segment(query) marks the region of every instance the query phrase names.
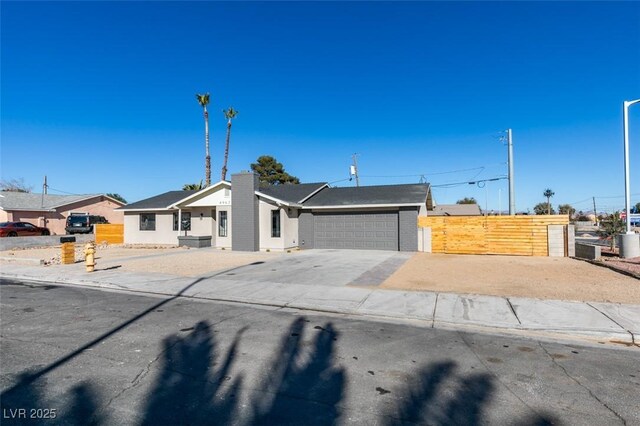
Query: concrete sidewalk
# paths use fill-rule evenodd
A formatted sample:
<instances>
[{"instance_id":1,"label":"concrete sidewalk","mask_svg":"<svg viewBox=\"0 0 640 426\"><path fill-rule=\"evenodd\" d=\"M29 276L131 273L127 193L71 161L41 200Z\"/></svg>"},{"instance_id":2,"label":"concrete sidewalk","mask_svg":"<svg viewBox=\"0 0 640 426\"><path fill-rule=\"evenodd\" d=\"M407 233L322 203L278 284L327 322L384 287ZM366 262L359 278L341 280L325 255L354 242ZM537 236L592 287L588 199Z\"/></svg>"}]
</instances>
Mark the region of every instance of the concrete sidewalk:
<instances>
[{"instance_id":1,"label":"concrete sidewalk","mask_svg":"<svg viewBox=\"0 0 640 426\"><path fill-rule=\"evenodd\" d=\"M26 280L165 295L293 308L360 316L368 316L416 322L433 328L466 329L496 333L513 333L564 340L577 339L640 346L640 305L589 302L589 303L475 295L462 295L447 293L394 291L385 289L328 286L315 286L276 282L225 279L223 275L232 274L232 269L197 278L179 277L172 275L122 272L115 269L87 273L78 268L7 265L3 264L0 278Z\"/></svg>"}]
</instances>

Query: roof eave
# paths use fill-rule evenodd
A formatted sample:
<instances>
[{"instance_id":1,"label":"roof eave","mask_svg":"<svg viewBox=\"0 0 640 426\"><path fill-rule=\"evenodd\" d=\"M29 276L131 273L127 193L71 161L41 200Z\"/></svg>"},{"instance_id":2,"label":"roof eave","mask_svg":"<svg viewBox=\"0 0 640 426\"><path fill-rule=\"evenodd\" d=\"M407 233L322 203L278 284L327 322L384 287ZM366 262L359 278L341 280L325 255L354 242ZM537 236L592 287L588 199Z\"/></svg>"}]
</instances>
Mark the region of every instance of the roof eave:
<instances>
[{"instance_id":1,"label":"roof eave","mask_svg":"<svg viewBox=\"0 0 640 426\"><path fill-rule=\"evenodd\" d=\"M28 211L47 212L55 212L56 210L52 208L15 208L1 207L0 209L6 211Z\"/></svg>"},{"instance_id":2,"label":"roof eave","mask_svg":"<svg viewBox=\"0 0 640 426\"><path fill-rule=\"evenodd\" d=\"M167 208L143 208L127 209L121 208L115 210L126 212L145 212L164 211L168 211L177 210L177 208L174 208L176 209L165 207Z\"/></svg>"},{"instance_id":3,"label":"roof eave","mask_svg":"<svg viewBox=\"0 0 640 426\"><path fill-rule=\"evenodd\" d=\"M254 193L258 196L266 199L276 203L278 206L283 205L289 207L302 208L303 206L302 205L298 203L294 203L282 200L277 198L263 193L259 191L255 191Z\"/></svg>"},{"instance_id":4,"label":"roof eave","mask_svg":"<svg viewBox=\"0 0 640 426\"><path fill-rule=\"evenodd\" d=\"M301 200L298 201L299 204L302 204L309 199L319 192L323 189L329 186L328 182L324 184L311 193Z\"/></svg>"},{"instance_id":5,"label":"roof eave","mask_svg":"<svg viewBox=\"0 0 640 426\"><path fill-rule=\"evenodd\" d=\"M360 204L338 205L316 206L309 205L301 206L305 209L343 209L366 208L382 208L405 207L420 207L424 204L421 202L419 203L393 203L371 204Z\"/></svg>"}]
</instances>

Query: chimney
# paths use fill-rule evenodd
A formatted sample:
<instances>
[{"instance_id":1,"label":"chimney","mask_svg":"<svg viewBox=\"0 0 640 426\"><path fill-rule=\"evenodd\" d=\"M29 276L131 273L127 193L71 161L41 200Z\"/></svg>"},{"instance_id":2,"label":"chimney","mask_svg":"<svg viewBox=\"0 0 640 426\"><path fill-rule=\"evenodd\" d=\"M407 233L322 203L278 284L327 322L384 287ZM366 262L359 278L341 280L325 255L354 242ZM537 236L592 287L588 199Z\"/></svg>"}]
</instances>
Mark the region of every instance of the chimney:
<instances>
[{"instance_id":1,"label":"chimney","mask_svg":"<svg viewBox=\"0 0 640 426\"><path fill-rule=\"evenodd\" d=\"M231 222L232 250L243 251L259 251L259 209L258 198L255 194L259 187L259 180L258 175L252 172L244 171L232 175L232 192L231 196L232 200Z\"/></svg>"}]
</instances>

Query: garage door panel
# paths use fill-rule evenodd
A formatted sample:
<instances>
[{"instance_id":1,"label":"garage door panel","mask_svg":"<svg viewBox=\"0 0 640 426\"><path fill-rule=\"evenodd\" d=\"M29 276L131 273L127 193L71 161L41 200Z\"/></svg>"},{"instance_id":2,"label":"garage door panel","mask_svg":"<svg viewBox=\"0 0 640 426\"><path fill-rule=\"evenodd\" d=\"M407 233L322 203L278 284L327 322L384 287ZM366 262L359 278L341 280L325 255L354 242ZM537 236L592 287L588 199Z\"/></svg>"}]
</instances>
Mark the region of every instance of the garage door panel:
<instances>
[{"instance_id":1,"label":"garage door panel","mask_svg":"<svg viewBox=\"0 0 640 426\"><path fill-rule=\"evenodd\" d=\"M390 250L398 250L398 212L372 212L370 213L314 213L314 226L315 248Z\"/></svg>"}]
</instances>

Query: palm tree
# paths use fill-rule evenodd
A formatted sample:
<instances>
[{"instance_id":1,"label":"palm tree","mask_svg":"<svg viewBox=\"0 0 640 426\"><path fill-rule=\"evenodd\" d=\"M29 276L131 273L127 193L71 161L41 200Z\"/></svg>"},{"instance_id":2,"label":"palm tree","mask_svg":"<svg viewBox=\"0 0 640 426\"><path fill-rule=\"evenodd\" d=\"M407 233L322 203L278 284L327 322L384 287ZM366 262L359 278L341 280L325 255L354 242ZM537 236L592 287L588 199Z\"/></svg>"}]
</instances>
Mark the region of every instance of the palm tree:
<instances>
[{"instance_id":1,"label":"palm tree","mask_svg":"<svg viewBox=\"0 0 640 426\"><path fill-rule=\"evenodd\" d=\"M223 110L223 112L228 121L227 126L226 140L224 158L224 162L222 167L221 176L221 180L225 180L226 176L228 156L229 150L230 136L232 124L232 119L236 117L239 111L233 109L231 106L228 110Z\"/></svg>"},{"instance_id":2,"label":"palm tree","mask_svg":"<svg viewBox=\"0 0 640 426\"><path fill-rule=\"evenodd\" d=\"M182 189L183 191L194 190L199 190L203 189L203 186L202 181L201 179L199 183L188 184L184 184Z\"/></svg>"},{"instance_id":3,"label":"palm tree","mask_svg":"<svg viewBox=\"0 0 640 426\"><path fill-rule=\"evenodd\" d=\"M610 239L610 247L613 252L616 246L616 240L615 242L616 235L623 233L625 230L626 222L622 220L619 212L614 212L614 213L605 218L601 222L601 227L597 234L606 239Z\"/></svg>"},{"instance_id":4,"label":"palm tree","mask_svg":"<svg viewBox=\"0 0 640 426\"><path fill-rule=\"evenodd\" d=\"M205 151L206 155L205 160L205 186L209 187L210 183L211 169L209 147L209 136L208 115L207 106L209 103L209 93L204 94L197 94L195 95L198 102L203 108L205 123Z\"/></svg>"},{"instance_id":5,"label":"palm tree","mask_svg":"<svg viewBox=\"0 0 640 426\"><path fill-rule=\"evenodd\" d=\"M554 196L556 194L550 189L546 189L543 194L543 196L547 198L547 211L550 216L551 213L551 209L550 198Z\"/></svg>"}]
</instances>

